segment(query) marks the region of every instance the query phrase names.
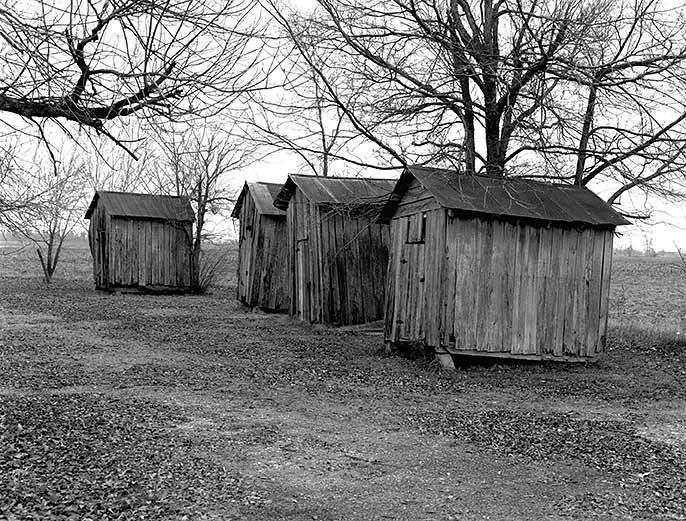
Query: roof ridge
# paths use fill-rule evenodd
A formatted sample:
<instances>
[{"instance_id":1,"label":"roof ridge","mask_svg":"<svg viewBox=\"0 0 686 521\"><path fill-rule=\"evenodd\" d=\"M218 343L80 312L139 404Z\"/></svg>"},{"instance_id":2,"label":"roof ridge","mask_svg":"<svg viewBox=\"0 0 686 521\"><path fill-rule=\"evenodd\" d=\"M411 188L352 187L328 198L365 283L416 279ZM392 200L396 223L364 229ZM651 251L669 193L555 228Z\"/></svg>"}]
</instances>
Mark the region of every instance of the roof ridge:
<instances>
[{"instance_id":1,"label":"roof ridge","mask_svg":"<svg viewBox=\"0 0 686 521\"><path fill-rule=\"evenodd\" d=\"M256 184L268 186L279 186L277 187L283 186L284 183L275 182L259 181L246 181L246 184L250 185L251 184Z\"/></svg>"},{"instance_id":2,"label":"roof ridge","mask_svg":"<svg viewBox=\"0 0 686 521\"><path fill-rule=\"evenodd\" d=\"M481 214L519 219L528 219L540 221L585 224L592 226L606 226L611 227L631 223L589 188L562 183L552 183L518 177L496 177L473 174L461 174L455 170L408 167L394 189L386 204L382 213L382 220L388 221L395 212L401 199L409 186L409 179L414 178L427 190L440 206L472 214Z\"/></svg>"},{"instance_id":3,"label":"roof ridge","mask_svg":"<svg viewBox=\"0 0 686 521\"><path fill-rule=\"evenodd\" d=\"M406 168L409 169L419 169L431 171L437 171L456 174L458 176L484 178L496 181L510 182L514 181L523 182L529 182L541 185L590 190L587 186L579 186L561 181L543 180L533 179L522 176L504 176L496 177L485 174L461 172L457 170L446 168L415 165L411 165Z\"/></svg>"},{"instance_id":4,"label":"roof ridge","mask_svg":"<svg viewBox=\"0 0 686 521\"><path fill-rule=\"evenodd\" d=\"M145 193L137 192L130 192L111 190L96 190L96 193L102 193L123 195L132 196L155 197L164 197L185 199L189 199L189 197L185 195L156 194Z\"/></svg>"},{"instance_id":5,"label":"roof ridge","mask_svg":"<svg viewBox=\"0 0 686 521\"><path fill-rule=\"evenodd\" d=\"M322 180L351 180L374 181L397 181L397 178L381 178L359 177L333 176L320 176L308 174L289 174L289 177L301 177L317 179Z\"/></svg>"}]
</instances>

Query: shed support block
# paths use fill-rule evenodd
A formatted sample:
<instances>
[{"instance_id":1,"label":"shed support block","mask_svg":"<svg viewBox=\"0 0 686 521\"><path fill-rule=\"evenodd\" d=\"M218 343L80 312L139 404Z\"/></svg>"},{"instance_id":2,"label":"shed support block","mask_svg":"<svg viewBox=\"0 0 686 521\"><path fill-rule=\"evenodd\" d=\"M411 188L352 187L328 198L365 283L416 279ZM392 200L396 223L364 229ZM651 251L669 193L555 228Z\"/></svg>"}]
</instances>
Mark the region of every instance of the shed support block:
<instances>
[{"instance_id":1,"label":"shed support block","mask_svg":"<svg viewBox=\"0 0 686 521\"><path fill-rule=\"evenodd\" d=\"M455 370L455 365L451 354L445 351L436 350L435 353L436 358L444 369Z\"/></svg>"}]
</instances>

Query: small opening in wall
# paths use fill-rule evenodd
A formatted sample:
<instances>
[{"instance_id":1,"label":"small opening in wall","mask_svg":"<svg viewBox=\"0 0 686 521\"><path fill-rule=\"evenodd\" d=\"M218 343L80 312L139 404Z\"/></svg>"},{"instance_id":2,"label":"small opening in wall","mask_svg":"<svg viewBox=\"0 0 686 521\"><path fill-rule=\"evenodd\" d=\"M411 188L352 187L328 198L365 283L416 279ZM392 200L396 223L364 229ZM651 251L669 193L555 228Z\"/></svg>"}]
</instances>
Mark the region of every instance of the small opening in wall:
<instances>
[{"instance_id":1,"label":"small opening in wall","mask_svg":"<svg viewBox=\"0 0 686 521\"><path fill-rule=\"evenodd\" d=\"M426 232L427 214L424 213L413 215L407 218L406 243L409 244L423 244L425 241Z\"/></svg>"}]
</instances>

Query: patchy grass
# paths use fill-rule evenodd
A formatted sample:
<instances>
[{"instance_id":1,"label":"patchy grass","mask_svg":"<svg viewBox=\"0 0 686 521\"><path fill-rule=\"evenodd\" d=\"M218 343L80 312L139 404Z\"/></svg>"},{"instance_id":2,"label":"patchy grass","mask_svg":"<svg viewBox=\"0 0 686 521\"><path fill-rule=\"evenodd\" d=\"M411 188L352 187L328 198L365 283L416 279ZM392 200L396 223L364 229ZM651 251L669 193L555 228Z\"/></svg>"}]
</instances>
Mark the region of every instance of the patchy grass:
<instances>
[{"instance_id":1,"label":"patchy grass","mask_svg":"<svg viewBox=\"0 0 686 521\"><path fill-rule=\"evenodd\" d=\"M686 519L686 342L679 328L686 313L686 279L664 259L616 258L608 354L596 364L571 365L498 362L465 365L454 373L441 372L431 360L381 356L379 336L296 323L283 316L251 313L233 301L233 260L225 268L226 277L206 296L109 295L92 291L88 247L69 245L52 286L43 285L39 267L26 251L0 257L0 517L10 519L575 519Z\"/></svg>"}]
</instances>

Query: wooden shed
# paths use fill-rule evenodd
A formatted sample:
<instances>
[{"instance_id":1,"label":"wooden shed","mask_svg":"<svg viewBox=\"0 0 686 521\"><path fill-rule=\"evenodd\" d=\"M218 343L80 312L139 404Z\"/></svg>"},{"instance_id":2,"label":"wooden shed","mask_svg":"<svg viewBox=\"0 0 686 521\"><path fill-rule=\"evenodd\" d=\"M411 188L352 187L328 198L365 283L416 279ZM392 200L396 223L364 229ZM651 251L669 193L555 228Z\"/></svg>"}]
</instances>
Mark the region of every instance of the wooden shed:
<instances>
[{"instance_id":1,"label":"wooden shed","mask_svg":"<svg viewBox=\"0 0 686 521\"><path fill-rule=\"evenodd\" d=\"M385 277L388 258L389 226L378 222L379 211L396 183L392 180L381 179L343 178L290 175L273 203L287 212L288 269L290 301L289 312L300 319L312 322L339 325L349 325L381 320L384 312Z\"/></svg>"},{"instance_id":2,"label":"wooden shed","mask_svg":"<svg viewBox=\"0 0 686 521\"><path fill-rule=\"evenodd\" d=\"M255 182L246 182L239 196L231 216L238 219L240 224L239 247L239 254L237 272L237 298L246 305L273 311L286 311L288 307L288 296L286 226L286 212L275 207L273 202L282 185L278 184Z\"/></svg>"},{"instance_id":3,"label":"wooden shed","mask_svg":"<svg viewBox=\"0 0 686 521\"><path fill-rule=\"evenodd\" d=\"M588 189L567 185L459 174L453 171L412 167L404 171L381 215L381 221L391 223L392 244L389 265L389 287L386 301L385 338L389 345L411 342L433 347L445 365L452 365L451 354L574 361L592 358L604 350L607 322L614 227L630 223Z\"/></svg>"},{"instance_id":4,"label":"wooden shed","mask_svg":"<svg viewBox=\"0 0 686 521\"><path fill-rule=\"evenodd\" d=\"M93 260L93 271L96 288L104 290L126 289L130 291L184 291L191 288L191 243L194 214L187 198L168 196L102 191L96 191L85 216L89 221L89 242Z\"/></svg>"}]
</instances>

